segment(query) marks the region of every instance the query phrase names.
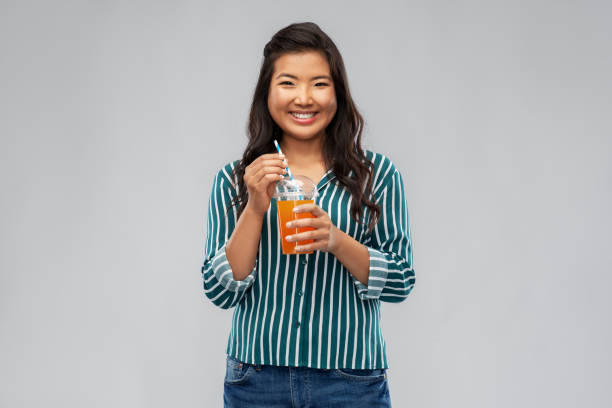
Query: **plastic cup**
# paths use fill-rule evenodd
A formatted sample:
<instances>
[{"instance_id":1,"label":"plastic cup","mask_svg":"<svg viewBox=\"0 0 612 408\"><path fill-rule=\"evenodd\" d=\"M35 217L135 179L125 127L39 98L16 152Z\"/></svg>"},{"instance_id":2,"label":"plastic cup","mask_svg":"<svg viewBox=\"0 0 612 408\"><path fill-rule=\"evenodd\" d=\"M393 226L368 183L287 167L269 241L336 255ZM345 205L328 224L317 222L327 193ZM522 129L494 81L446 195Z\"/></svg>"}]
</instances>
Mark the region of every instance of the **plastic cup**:
<instances>
[{"instance_id":1,"label":"plastic cup","mask_svg":"<svg viewBox=\"0 0 612 408\"><path fill-rule=\"evenodd\" d=\"M297 219L308 218L315 218L311 213L294 213L293 209L297 206L308 203L315 203L318 193L314 184L309 178L299 175L294 175L293 179L287 178L277 182L276 189L274 196L276 200L278 226L280 234L282 253L286 255L297 254L295 250L296 244L303 245L314 242L311 240L307 240L296 242L288 242L286 239L287 236L307 231L315 230L311 227L291 228L286 227L287 222ZM313 251L308 252L300 252L300 254L306 254L313 253Z\"/></svg>"}]
</instances>

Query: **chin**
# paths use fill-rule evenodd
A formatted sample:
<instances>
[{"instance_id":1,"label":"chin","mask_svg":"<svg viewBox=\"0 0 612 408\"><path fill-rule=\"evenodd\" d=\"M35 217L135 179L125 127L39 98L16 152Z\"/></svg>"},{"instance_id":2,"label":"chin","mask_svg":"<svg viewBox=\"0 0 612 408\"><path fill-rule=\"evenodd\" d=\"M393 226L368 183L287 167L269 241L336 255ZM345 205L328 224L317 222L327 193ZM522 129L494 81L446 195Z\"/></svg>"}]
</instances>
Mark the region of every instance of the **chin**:
<instances>
[{"instance_id":1,"label":"chin","mask_svg":"<svg viewBox=\"0 0 612 408\"><path fill-rule=\"evenodd\" d=\"M313 134L313 133L304 134L304 133L284 132L287 136L296 139L304 141L310 140L318 138L320 134L319 132Z\"/></svg>"},{"instance_id":2,"label":"chin","mask_svg":"<svg viewBox=\"0 0 612 408\"><path fill-rule=\"evenodd\" d=\"M297 139L304 140L313 139L324 134L325 129L308 129L300 128L296 129L292 127L291 128L283 129L283 132L287 135Z\"/></svg>"}]
</instances>

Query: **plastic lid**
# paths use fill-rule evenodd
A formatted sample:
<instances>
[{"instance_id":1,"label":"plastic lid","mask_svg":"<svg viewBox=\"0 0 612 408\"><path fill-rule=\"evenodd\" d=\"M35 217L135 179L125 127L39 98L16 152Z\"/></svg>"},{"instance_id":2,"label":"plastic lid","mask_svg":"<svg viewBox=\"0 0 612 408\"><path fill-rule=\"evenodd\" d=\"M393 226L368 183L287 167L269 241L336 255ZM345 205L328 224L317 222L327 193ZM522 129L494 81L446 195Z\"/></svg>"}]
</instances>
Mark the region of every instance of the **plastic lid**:
<instances>
[{"instance_id":1,"label":"plastic lid","mask_svg":"<svg viewBox=\"0 0 612 408\"><path fill-rule=\"evenodd\" d=\"M319 195L314 182L306 176L298 175L294 175L293 179L286 177L276 183L276 189L273 197L279 200L314 199Z\"/></svg>"}]
</instances>

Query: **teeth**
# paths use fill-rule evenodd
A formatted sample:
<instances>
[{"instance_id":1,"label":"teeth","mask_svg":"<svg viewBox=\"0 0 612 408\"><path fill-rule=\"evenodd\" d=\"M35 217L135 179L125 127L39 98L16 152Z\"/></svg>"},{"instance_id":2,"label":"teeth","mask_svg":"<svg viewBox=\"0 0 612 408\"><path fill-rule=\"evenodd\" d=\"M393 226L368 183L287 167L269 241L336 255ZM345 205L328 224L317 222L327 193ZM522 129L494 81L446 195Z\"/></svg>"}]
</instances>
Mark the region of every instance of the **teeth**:
<instances>
[{"instance_id":1,"label":"teeth","mask_svg":"<svg viewBox=\"0 0 612 408\"><path fill-rule=\"evenodd\" d=\"M293 112L291 112L292 115L297 118L302 119L307 119L313 117L315 114L315 112L305 114Z\"/></svg>"}]
</instances>

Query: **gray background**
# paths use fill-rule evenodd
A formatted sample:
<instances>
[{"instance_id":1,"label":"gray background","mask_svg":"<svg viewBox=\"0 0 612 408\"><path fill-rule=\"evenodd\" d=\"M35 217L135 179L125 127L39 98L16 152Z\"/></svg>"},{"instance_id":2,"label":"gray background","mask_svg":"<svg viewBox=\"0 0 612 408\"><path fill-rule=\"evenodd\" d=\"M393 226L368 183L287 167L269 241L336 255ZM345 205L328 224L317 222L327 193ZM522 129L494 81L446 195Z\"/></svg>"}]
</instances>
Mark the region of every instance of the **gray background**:
<instances>
[{"instance_id":1,"label":"gray background","mask_svg":"<svg viewBox=\"0 0 612 408\"><path fill-rule=\"evenodd\" d=\"M206 209L214 172L228 161L239 157L245 145L246 118L265 43L279 29L294 21L315 21L334 39L344 57L353 95L367 122L364 146L389 155L404 175L411 217L417 285L405 303L383 305L382 325L388 343L391 395L395 407L612 407L610 264L612 189L612 69L610 5L603 1L450 1L297 3L261 2L147 1L2 1L0 11L0 234L0 407L196 407L221 406L226 342L232 312L217 309L203 296L201 280Z\"/></svg>"}]
</instances>

